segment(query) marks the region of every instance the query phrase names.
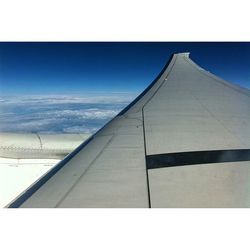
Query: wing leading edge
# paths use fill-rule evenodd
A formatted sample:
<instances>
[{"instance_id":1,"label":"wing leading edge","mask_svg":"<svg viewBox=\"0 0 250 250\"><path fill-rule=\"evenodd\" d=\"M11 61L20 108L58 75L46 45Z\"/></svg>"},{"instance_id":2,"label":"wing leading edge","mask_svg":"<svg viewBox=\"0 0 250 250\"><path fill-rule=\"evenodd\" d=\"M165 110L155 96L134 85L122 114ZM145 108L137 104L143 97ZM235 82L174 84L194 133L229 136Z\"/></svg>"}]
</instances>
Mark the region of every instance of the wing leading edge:
<instances>
[{"instance_id":1,"label":"wing leading edge","mask_svg":"<svg viewBox=\"0 0 250 250\"><path fill-rule=\"evenodd\" d=\"M214 153L199 154L199 152L245 150L250 150L250 96L249 91L228 83L207 72L195 64L189 57L188 53L174 54L170 61L157 78L138 98L86 142L81 145L48 173L11 203L9 207L250 207L249 193L250 189L248 183L250 174L248 153L244 153L244 159L240 161L237 157L223 157L217 161L218 156ZM200 156L199 161L190 161L190 155ZM177 166L169 168L169 161L172 165L174 160L181 163ZM190 162L184 164L180 158L183 154ZM149 158L159 160L149 164L155 167L148 167ZM216 155L212 161L202 158ZM198 152L194 154L186 154L189 152ZM229 162L222 159L231 159Z\"/></svg>"}]
</instances>

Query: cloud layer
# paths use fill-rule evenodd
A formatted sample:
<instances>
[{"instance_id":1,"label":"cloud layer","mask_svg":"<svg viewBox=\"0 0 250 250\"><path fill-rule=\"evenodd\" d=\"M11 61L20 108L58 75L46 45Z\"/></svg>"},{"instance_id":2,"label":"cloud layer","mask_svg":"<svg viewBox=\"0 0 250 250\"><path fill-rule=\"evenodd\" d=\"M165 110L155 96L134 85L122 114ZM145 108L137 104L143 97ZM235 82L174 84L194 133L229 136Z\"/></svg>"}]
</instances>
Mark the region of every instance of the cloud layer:
<instances>
[{"instance_id":1,"label":"cloud layer","mask_svg":"<svg viewBox=\"0 0 250 250\"><path fill-rule=\"evenodd\" d=\"M29 132L52 133L93 133L100 128L118 113L130 102L135 98L135 94L127 93L113 93L108 95L102 94L93 94L86 96L67 95L45 96L12 96L10 97L4 96L0 98L0 132Z\"/></svg>"}]
</instances>

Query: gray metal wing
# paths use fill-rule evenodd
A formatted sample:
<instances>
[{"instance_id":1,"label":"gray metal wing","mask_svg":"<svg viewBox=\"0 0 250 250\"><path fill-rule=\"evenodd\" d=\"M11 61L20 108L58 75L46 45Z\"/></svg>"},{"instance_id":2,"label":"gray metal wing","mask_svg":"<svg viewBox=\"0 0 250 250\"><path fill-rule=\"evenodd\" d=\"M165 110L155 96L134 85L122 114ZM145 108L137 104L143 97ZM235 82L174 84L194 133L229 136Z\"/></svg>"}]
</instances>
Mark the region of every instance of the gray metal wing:
<instances>
[{"instance_id":1,"label":"gray metal wing","mask_svg":"<svg viewBox=\"0 0 250 250\"><path fill-rule=\"evenodd\" d=\"M197 66L189 57L188 53L174 54L169 62L154 82L132 103L86 142L81 145L48 173L11 203L9 207L162 207L250 207L250 136L250 91L228 83Z\"/></svg>"}]
</instances>

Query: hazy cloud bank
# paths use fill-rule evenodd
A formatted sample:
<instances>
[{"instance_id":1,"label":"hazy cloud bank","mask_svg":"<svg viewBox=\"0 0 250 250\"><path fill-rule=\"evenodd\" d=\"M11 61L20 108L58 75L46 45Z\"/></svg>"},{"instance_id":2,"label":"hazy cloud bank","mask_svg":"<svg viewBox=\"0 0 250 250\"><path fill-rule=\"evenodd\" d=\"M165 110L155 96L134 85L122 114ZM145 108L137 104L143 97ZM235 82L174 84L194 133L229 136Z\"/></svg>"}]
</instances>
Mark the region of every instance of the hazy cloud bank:
<instances>
[{"instance_id":1,"label":"hazy cloud bank","mask_svg":"<svg viewBox=\"0 0 250 250\"><path fill-rule=\"evenodd\" d=\"M91 94L87 96L73 96L59 95L53 96L49 95L39 96L4 96L0 97L0 132L31 132L54 133L92 133L100 128L118 113L129 103L135 98L136 94L126 93L113 93L109 94Z\"/></svg>"}]
</instances>

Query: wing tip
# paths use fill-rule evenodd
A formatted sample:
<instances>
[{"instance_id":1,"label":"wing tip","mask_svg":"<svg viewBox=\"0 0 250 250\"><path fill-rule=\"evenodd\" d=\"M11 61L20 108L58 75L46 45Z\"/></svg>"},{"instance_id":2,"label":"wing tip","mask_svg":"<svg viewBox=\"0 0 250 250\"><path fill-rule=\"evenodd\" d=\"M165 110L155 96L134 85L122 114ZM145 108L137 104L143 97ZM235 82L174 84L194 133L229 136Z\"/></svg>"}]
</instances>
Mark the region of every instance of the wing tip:
<instances>
[{"instance_id":1,"label":"wing tip","mask_svg":"<svg viewBox=\"0 0 250 250\"><path fill-rule=\"evenodd\" d=\"M189 58L190 52L180 52L182 53L177 53L173 55L179 56L183 56Z\"/></svg>"}]
</instances>

